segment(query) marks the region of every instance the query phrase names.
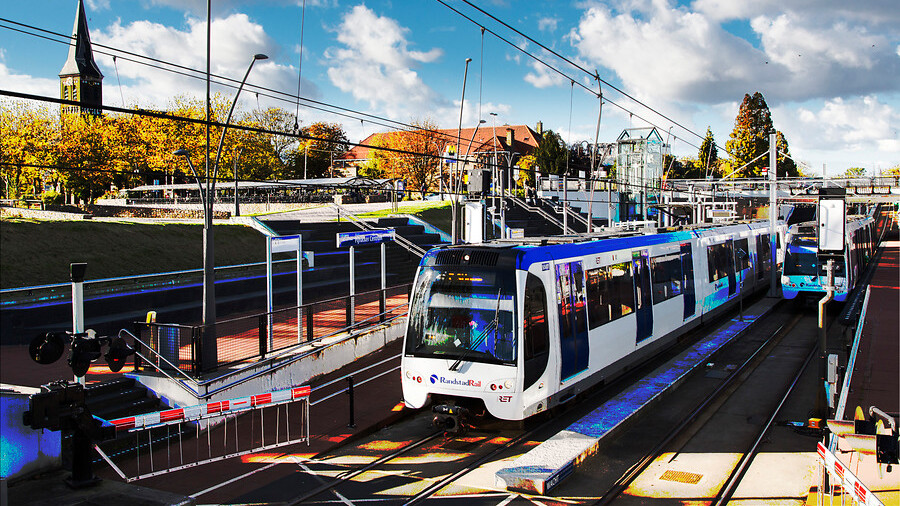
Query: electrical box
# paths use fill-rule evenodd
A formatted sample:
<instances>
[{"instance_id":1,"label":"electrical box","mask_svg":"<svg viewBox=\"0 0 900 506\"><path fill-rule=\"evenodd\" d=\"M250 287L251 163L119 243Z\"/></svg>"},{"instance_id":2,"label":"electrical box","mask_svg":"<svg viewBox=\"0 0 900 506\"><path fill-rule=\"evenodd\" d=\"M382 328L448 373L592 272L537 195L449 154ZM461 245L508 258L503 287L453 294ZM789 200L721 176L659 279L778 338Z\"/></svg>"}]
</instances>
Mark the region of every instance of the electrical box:
<instances>
[{"instance_id":1,"label":"electrical box","mask_svg":"<svg viewBox=\"0 0 900 506\"><path fill-rule=\"evenodd\" d=\"M486 195L490 194L491 178L490 170L480 169L470 169L468 176L468 184L467 189L470 194Z\"/></svg>"},{"instance_id":2,"label":"electrical box","mask_svg":"<svg viewBox=\"0 0 900 506\"><path fill-rule=\"evenodd\" d=\"M471 243L475 244L484 242L484 230L485 214L484 205L479 201L466 202L464 208L464 242Z\"/></svg>"}]
</instances>

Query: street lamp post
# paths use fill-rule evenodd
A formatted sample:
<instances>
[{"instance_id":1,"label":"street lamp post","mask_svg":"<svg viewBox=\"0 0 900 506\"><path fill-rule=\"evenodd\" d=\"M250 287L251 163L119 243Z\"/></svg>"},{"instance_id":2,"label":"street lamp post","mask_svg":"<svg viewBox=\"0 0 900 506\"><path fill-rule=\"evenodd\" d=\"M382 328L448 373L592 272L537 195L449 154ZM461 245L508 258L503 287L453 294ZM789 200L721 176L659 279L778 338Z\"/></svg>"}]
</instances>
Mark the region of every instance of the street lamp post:
<instances>
[{"instance_id":1,"label":"street lamp post","mask_svg":"<svg viewBox=\"0 0 900 506\"><path fill-rule=\"evenodd\" d=\"M465 63L464 78L463 83L457 136L456 163L457 180L454 185L453 170L451 170L451 214L451 241L454 245L458 243L457 209L458 197L457 189L459 186L459 179L461 178L460 155L461 130L464 104L465 91L467 76L468 64L473 60L470 58L466 58Z\"/></svg>"},{"instance_id":2,"label":"street lamp post","mask_svg":"<svg viewBox=\"0 0 900 506\"><path fill-rule=\"evenodd\" d=\"M185 156L192 173L199 187L204 218L203 233L203 281L202 322L203 330L201 340L201 371L211 369L217 362L217 348L215 328L216 315L215 300L214 243L213 224L215 193L215 188L221 152L226 131L240 93L253 66L256 61L269 58L263 54L255 54L237 91L232 103L221 133L212 170L212 177L207 169L205 191L190 160L188 150L180 149L172 153L178 156Z\"/></svg>"},{"instance_id":3,"label":"street lamp post","mask_svg":"<svg viewBox=\"0 0 900 506\"><path fill-rule=\"evenodd\" d=\"M240 216L239 200L238 195L238 175L239 159L243 149L239 149L235 155L233 171L234 179L234 216Z\"/></svg>"}]
</instances>

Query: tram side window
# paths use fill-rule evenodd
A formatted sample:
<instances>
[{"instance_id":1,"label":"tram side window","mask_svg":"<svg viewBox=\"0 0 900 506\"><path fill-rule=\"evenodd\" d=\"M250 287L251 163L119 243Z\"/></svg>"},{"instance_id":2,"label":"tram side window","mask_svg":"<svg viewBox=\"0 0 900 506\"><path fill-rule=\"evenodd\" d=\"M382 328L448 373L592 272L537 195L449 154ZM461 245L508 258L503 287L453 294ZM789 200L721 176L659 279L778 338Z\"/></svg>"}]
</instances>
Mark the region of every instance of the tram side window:
<instances>
[{"instance_id":1,"label":"tram side window","mask_svg":"<svg viewBox=\"0 0 900 506\"><path fill-rule=\"evenodd\" d=\"M588 321L590 329L594 328L634 312L634 292L631 261L587 270Z\"/></svg>"},{"instance_id":2,"label":"tram side window","mask_svg":"<svg viewBox=\"0 0 900 506\"><path fill-rule=\"evenodd\" d=\"M651 258L651 267L653 304L657 304L676 296L682 294L682 263L680 253L665 255Z\"/></svg>"},{"instance_id":3,"label":"tram side window","mask_svg":"<svg viewBox=\"0 0 900 506\"><path fill-rule=\"evenodd\" d=\"M710 282L719 280L727 275L726 265L729 260L729 252L725 244L718 244L707 246L708 272Z\"/></svg>"},{"instance_id":4,"label":"tram side window","mask_svg":"<svg viewBox=\"0 0 900 506\"><path fill-rule=\"evenodd\" d=\"M591 269L586 272L587 276L587 291L589 328L593 329L610 321L611 317L611 310L609 302L615 295L609 287L608 270L605 266L595 269Z\"/></svg>"},{"instance_id":5,"label":"tram side window","mask_svg":"<svg viewBox=\"0 0 900 506\"><path fill-rule=\"evenodd\" d=\"M750 258L750 253L748 239L745 238L737 240L734 244L735 264L739 270L749 269L751 265Z\"/></svg>"}]
</instances>

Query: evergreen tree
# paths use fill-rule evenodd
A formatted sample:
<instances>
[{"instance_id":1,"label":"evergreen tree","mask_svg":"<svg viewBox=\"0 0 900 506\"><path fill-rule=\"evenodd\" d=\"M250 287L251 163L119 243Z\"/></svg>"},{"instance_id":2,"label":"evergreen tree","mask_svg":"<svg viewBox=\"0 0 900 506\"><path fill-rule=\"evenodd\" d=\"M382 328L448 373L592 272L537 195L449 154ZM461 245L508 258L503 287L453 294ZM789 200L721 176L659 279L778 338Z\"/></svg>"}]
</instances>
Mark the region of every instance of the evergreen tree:
<instances>
[{"instance_id":1,"label":"evergreen tree","mask_svg":"<svg viewBox=\"0 0 900 506\"><path fill-rule=\"evenodd\" d=\"M704 169L701 171L704 175L708 170L713 174L718 166L718 150L710 127L708 127L706 134L698 152L698 159L700 166Z\"/></svg>"},{"instance_id":2,"label":"evergreen tree","mask_svg":"<svg viewBox=\"0 0 900 506\"><path fill-rule=\"evenodd\" d=\"M776 170L778 177L797 177L801 175L798 168L792 158L790 158L790 153L787 141L784 135L781 131L776 131L776 146L778 153L777 157Z\"/></svg>"},{"instance_id":3,"label":"evergreen tree","mask_svg":"<svg viewBox=\"0 0 900 506\"><path fill-rule=\"evenodd\" d=\"M732 167L740 167L746 165L738 171L737 175L748 177L759 177L770 162L764 157L759 157L769 149L768 136L775 131L771 118L771 114L762 93L756 92L752 96L746 93L735 121L735 125L726 146L732 157Z\"/></svg>"}]
</instances>

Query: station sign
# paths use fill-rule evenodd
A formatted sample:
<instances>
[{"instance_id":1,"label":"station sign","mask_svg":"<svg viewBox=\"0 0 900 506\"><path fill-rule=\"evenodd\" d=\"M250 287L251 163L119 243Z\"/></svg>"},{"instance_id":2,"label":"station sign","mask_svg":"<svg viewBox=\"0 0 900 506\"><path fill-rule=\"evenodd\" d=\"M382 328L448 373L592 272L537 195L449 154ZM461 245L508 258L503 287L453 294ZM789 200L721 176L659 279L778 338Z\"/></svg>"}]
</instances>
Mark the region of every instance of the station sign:
<instances>
[{"instance_id":1,"label":"station sign","mask_svg":"<svg viewBox=\"0 0 900 506\"><path fill-rule=\"evenodd\" d=\"M301 235L293 235L291 236L276 236L270 237L272 254L273 253L297 252L300 248L300 243Z\"/></svg>"},{"instance_id":2,"label":"station sign","mask_svg":"<svg viewBox=\"0 0 900 506\"><path fill-rule=\"evenodd\" d=\"M387 241L393 241L395 237L395 229L382 229L375 230L352 232L336 233L336 247L340 248L346 246L353 246L377 244Z\"/></svg>"}]
</instances>

